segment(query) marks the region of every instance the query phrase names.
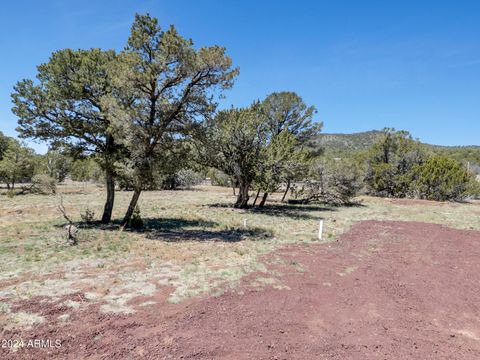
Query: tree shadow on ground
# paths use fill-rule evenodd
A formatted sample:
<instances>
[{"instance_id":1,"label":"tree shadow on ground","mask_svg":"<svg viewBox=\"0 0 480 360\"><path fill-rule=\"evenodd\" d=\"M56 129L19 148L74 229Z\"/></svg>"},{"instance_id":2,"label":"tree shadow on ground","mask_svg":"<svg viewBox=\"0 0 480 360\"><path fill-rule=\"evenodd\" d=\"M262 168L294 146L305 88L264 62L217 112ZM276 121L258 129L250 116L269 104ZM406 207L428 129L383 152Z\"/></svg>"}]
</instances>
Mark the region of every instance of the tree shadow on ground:
<instances>
[{"instance_id":1,"label":"tree shadow on ground","mask_svg":"<svg viewBox=\"0 0 480 360\"><path fill-rule=\"evenodd\" d=\"M253 240L258 240L267 239L273 237L272 232L259 228L252 228L248 229L232 229L220 230L198 229L179 229L172 231L159 231L151 232L146 235L147 239L169 242L175 242L196 241L205 242L209 241L216 242L237 242L248 239Z\"/></svg>"},{"instance_id":2,"label":"tree shadow on ground","mask_svg":"<svg viewBox=\"0 0 480 360\"><path fill-rule=\"evenodd\" d=\"M242 229L238 228L222 229L214 229L220 225L214 221L196 220L192 220L180 218L143 218L144 225L142 229L127 228L123 231L127 233L143 233L147 239L168 242L197 241L236 242L241 241L246 239L255 240L267 239L273 237L273 232L260 228L248 228ZM109 224L102 224L99 222L88 223L80 222L73 223L80 229L95 229L111 231L118 231L121 220L116 220ZM66 225L58 225L58 227L63 227Z\"/></svg>"},{"instance_id":3,"label":"tree shadow on ground","mask_svg":"<svg viewBox=\"0 0 480 360\"><path fill-rule=\"evenodd\" d=\"M126 228L125 231L136 232L148 232L161 230L164 231L171 231L188 227L200 227L205 228L218 226L218 223L212 221L198 220L191 220L180 218L142 218L144 224L143 228L139 229ZM104 224L99 221L87 222L82 221L74 222L74 225L81 229L117 230L118 230L121 223L120 219L116 219L107 224ZM62 227L66 225L56 225Z\"/></svg>"},{"instance_id":4,"label":"tree shadow on ground","mask_svg":"<svg viewBox=\"0 0 480 360\"><path fill-rule=\"evenodd\" d=\"M241 229L237 228L225 229L214 229L220 225L214 221L196 220L190 220L179 218L149 218L144 220L145 227L141 230L128 229L128 231L140 231L146 233L147 239L169 242L196 241L211 241L236 242L247 239L265 239L273 236L271 232L260 228L251 228Z\"/></svg>"},{"instance_id":5,"label":"tree shadow on ground","mask_svg":"<svg viewBox=\"0 0 480 360\"><path fill-rule=\"evenodd\" d=\"M313 220L318 219L318 216L315 216L309 213L312 212L316 212L337 211L337 208L333 206L310 205L278 204L266 204L263 208L255 207L250 207L246 209L240 209L246 212L252 213L265 214L270 216L283 217L295 219L300 220ZM205 206L216 208L232 208L232 204L228 203L216 203L208 205Z\"/></svg>"}]
</instances>

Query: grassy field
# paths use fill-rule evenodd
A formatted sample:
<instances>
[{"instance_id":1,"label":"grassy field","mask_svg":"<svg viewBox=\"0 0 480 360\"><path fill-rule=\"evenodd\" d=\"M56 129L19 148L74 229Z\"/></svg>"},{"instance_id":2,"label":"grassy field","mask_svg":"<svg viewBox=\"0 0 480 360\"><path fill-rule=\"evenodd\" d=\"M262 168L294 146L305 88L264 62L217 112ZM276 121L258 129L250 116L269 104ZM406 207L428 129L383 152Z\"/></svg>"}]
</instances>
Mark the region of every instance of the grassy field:
<instances>
[{"instance_id":1,"label":"grassy field","mask_svg":"<svg viewBox=\"0 0 480 360\"><path fill-rule=\"evenodd\" d=\"M142 231L117 231L115 225L106 228L81 226L78 246L68 246L65 239L64 220L56 209L60 198L53 196L30 195L11 197L0 195L0 312L5 326L29 325L43 321L32 314L18 314L9 310L13 302L38 296L54 299L79 292L84 293L88 302L101 302L103 312L130 313L136 311L128 303L137 296L149 296L162 287L171 289L167 300L175 303L189 297L207 293L217 295L236 285L243 276L254 271L266 273L257 282L277 286L274 274L267 274L262 256L285 244L318 242L318 219L324 219L324 242L333 241L354 223L363 220L410 220L444 224L449 227L480 230L480 203L440 203L363 197L359 206L338 208L315 205L307 206L283 204L279 202L280 195L273 197L264 210L238 210L230 208L234 200L231 189L205 186L186 191L155 191L143 193L140 202L141 213L147 227ZM91 186L63 188L63 201L69 215L76 221L81 221L80 214L88 208L94 210L98 217L101 213L104 196L103 189ZM129 192L117 192L114 217L119 219L131 195ZM76 308L87 304L70 300L68 306ZM296 264L299 272L302 264Z\"/></svg>"}]
</instances>

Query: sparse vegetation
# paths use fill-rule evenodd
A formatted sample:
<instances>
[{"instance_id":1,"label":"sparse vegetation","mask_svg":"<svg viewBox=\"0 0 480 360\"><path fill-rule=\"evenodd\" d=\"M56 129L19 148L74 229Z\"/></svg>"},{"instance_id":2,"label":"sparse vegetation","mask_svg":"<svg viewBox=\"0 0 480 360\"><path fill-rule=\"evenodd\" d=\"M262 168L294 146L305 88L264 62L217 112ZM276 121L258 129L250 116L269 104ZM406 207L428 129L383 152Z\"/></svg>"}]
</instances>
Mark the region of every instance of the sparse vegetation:
<instances>
[{"instance_id":1,"label":"sparse vegetation","mask_svg":"<svg viewBox=\"0 0 480 360\"><path fill-rule=\"evenodd\" d=\"M129 218L128 227L130 228L138 230L142 229L144 226L144 222L141 216L141 214L139 206L137 205L134 210L132 215L130 219Z\"/></svg>"},{"instance_id":2,"label":"sparse vegetation","mask_svg":"<svg viewBox=\"0 0 480 360\"><path fill-rule=\"evenodd\" d=\"M56 180L48 175L44 174L38 174L33 176L30 187L28 189L29 192L41 194L45 195L54 194L56 193Z\"/></svg>"},{"instance_id":3,"label":"sparse vegetation","mask_svg":"<svg viewBox=\"0 0 480 360\"><path fill-rule=\"evenodd\" d=\"M16 84L12 97L20 138L40 140L48 144L48 151L41 156L20 141L0 134L0 181L7 185L0 188L0 326L7 331L37 326L47 321L67 326L70 314L25 312L18 302L39 302L43 310L52 305L58 311L80 312L96 303L95 311L113 314L132 314L164 300L176 304L188 298L206 293L218 298L252 274L245 288L256 292L262 289L291 290L280 278L285 272L310 279L312 263L279 256L275 249L292 253L302 245L315 247L319 256L332 256L347 249L348 262L325 267L333 278L321 279L318 289L337 290L337 280L356 281L365 271L356 260L381 252L380 234L361 231L366 247L351 252L340 240L338 247L331 244L356 223L365 220L421 221L466 230L480 230L479 202L471 198L480 195L480 184L473 175L480 169L479 148L445 148L422 144L405 131L387 129L352 135L320 135L323 124L316 117L317 110L292 91L275 92L244 107L221 108L219 104L240 73L222 46L197 47L172 26L163 30L154 16L136 14L124 50L66 49L55 51L46 63L37 66L36 80L23 79ZM146 355L140 346L134 357ZM374 309L362 308L362 312L374 313Z\"/></svg>"},{"instance_id":4,"label":"sparse vegetation","mask_svg":"<svg viewBox=\"0 0 480 360\"><path fill-rule=\"evenodd\" d=\"M361 196L362 206L346 207L327 207L316 204L306 205L282 204L282 192L272 194L272 204L267 204L263 210L225 210L236 200L229 188L203 186L191 191L149 191L148 196L139 201L144 226L142 231L117 232L115 227L81 227L81 239L75 247L65 243L64 219L60 219L57 208L59 197L30 194L3 200L0 206L0 265L1 281L12 281L15 285L3 287L0 291L1 296L31 297L36 295L57 296L82 290L90 294L91 302L104 300L115 304L125 296L131 299L136 296L137 286L129 285L134 283L147 288L150 280L154 278L158 288L165 285L174 286L171 302L177 302L187 297L235 285L243 275L266 268L262 256L286 244L317 242L318 218L325 218L325 241L333 241L353 224L363 219L382 220L407 220L431 222L462 229L480 229L480 218L475 215L479 205L471 204L447 203L440 205L431 202L402 204L393 200ZM102 190L90 185L85 193L64 193L62 201L67 215L75 225L82 220L77 209L87 207L96 212L102 210ZM62 274L66 271L71 274L66 278L51 275L49 281L42 285L40 280L26 280L22 277L27 273L46 274ZM128 203L131 192L118 192L119 210L114 212L114 218L118 219L122 216L120 208ZM105 287L118 286L118 295L109 297L96 284L99 275ZM131 309L127 302L117 309ZM247 219L247 230L243 226L243 219Z\"/></svg>"},{"instance_id":5,"label":"sparse vegetation","mask_svg":"<svg viewBox=\"0 0 480 360\"><path fill-rule=\"evenodd\" d=\"M392 129L386 129L384 134L372 147L367 154L367 167L365 180L371 194L379 196L398 197L411 197L441 201L451 200L456 201L465 199L469 194L468 190L475 179L461 163L444 155L435 155L417 141L414 141L409 133L404 131L396 131Z\"/></svg>"},{"instance_id":6,"label":"sparse vegetation","mask_svg":"<svg viewBox=\"0 0 480 360\"><path fill-rule=\"evenodd\" d=\"M93 210L89 207L87 207L84 212L80 214L80 216L82 220L85 224L90 225L94 223L95 219L95 211Z\"/></svg>"}]
</instances>

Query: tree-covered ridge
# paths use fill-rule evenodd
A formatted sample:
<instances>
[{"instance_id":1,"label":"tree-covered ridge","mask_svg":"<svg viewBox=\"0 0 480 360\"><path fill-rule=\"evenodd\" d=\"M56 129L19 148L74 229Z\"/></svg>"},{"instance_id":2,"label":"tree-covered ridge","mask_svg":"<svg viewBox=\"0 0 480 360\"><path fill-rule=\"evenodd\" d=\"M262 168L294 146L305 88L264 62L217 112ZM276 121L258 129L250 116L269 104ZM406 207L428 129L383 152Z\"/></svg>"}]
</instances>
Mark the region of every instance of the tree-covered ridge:
<instances>
[{"instance_id":1,"label":"tree-covered ridge","mask_svg":"<svg viewBox=\"0 0 480 360\"><path fill-rule=\"evenodd\" d=\"M324 149L325 154L338 155L340 156L347 153L366 150L376 142L382 134L382 131L378 130L374 130L370 131L349 134L337 133L322 133L317 136L316 140L316 144Z\"/></svg>"},{"instance_id":2,"label":"tree-covered ridge","mask_svg":"<svg viewBox=\"0 0 480 360\"><path fill-rule=\"evenodd\" d=\"M378 130L373 130L369 131L348 134L336 133L323 133L318 135L316 139L317 146L321 147L327 157L349 157L357 153L368 150L372 146L382 137L384 131ZM428 144L420 142L427 149L437 154L451 157L470 167L471 170L480 175L480 145L462 146L448 146Z\"/></svg>"}]
</instances>

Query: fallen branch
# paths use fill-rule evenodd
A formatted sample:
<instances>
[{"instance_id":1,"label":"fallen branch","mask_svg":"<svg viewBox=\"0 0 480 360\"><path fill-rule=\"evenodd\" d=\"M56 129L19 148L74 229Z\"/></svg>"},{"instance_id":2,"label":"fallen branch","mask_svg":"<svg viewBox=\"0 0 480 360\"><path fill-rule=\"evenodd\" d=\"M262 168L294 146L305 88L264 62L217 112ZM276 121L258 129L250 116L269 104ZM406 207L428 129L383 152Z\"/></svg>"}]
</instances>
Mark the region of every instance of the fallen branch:
<instances>
[{"instance_id":1,"label":"fallen branch","mask_svg":"<svg viewBox=\"0 0 480 360\"><path fill-rule=\"evenodd\" d=\"M78 233L78 229L73 223L73 222L67 214L66 210L63 203L63 196L59 194L59 205L57 205L57 209L62 215L64 219L68 221L69 224L64 227L65 230L67 234L67 240L70 245L77 245L78 243L77 235Z\"/></svg>"}]
</instances>

